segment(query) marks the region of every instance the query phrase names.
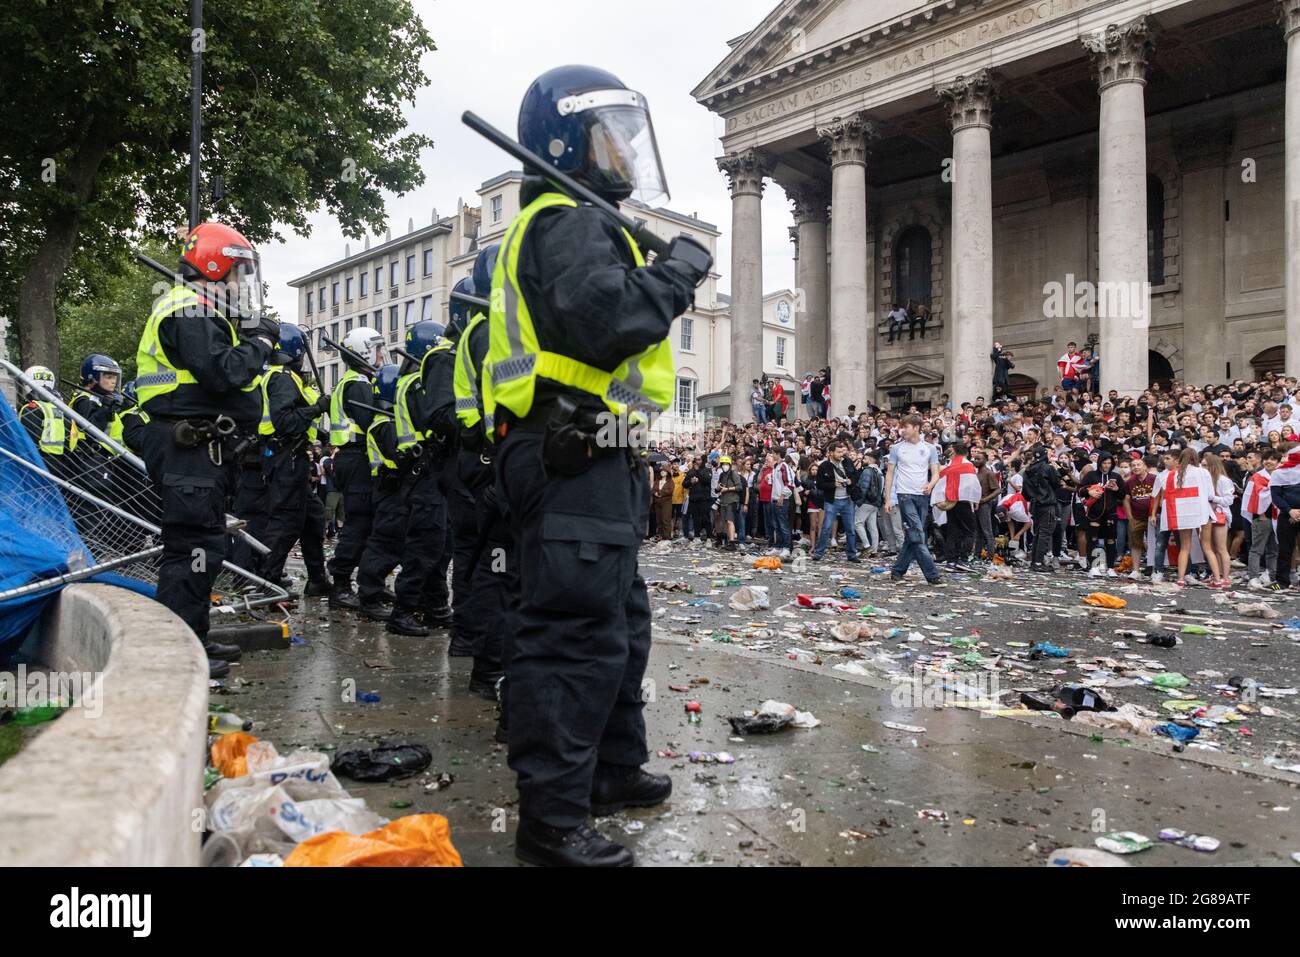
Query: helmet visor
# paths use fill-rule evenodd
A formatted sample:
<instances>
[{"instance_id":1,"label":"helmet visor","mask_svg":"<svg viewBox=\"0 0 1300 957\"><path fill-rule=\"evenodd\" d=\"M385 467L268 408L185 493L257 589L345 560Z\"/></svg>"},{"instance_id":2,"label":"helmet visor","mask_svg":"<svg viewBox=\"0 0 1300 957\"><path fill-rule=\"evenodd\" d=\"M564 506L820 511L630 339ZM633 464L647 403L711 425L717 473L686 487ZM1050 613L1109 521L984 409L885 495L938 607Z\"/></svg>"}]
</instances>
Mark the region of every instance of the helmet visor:
<instances>
[{"instance_id":1,"label":"helmet visor","mask_svg":"<svg viewBox=\"0 0 1300 957\"><path fill-rule=\"evenodd\" d=\"M229 286L226 292L227 305L231 315L247 319L256 319L262 316L264 307L263 296L263 284L261 278L259 260L255 257L250 259L241 259L232 267L228 278Z\"/></svg>"},{"instance_id":2,"label":"helmet visor","mask_svg":"<svg viewBox=\"0 0 1300 957\"><path fill-rule=\"evenodd\" d=\"M609 102L590 107L583 111L589 118L589 142L588 171L594 186L612 192L630 192L631 198L646 204L667 200L669 195L650 115L643 96L619 90L621 102Z\"/></svg>"}]
</instances>

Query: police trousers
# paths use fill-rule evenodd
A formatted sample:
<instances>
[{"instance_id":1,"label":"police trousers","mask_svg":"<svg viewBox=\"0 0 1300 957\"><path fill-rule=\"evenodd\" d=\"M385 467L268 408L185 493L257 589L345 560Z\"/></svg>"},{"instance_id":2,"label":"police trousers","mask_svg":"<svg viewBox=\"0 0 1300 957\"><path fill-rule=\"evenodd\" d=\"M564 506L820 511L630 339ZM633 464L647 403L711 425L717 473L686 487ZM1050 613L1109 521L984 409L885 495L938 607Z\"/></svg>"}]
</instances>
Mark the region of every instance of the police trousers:
<instances>
[{"instance_id":1,"label":"police trousers","mask_svg":"<svg viewBox=\"0 0 1300 957\"><path fill-rule=\"evenodd\" d=\"M160 523L163 549L156 595L158 601L182 619L202 641L209 631L210 595L226 553L225 512L227 499L233 494L237 466L231 458L218 465L212 463L206 443L194 449L180 449L172 438L174 423L156 420L147 424L142 458L162 503Z\"/></svg>"},{"instance_id":2,"label":"police trousers","mask_svg":"<svg viewBox=\"0 0 1300 957\"><path fill-rule=\"evenodd\" d=\"M230 513L245 521L245 529L249 535L265 544L267 513L267 484L260 456L251 464L241 463L237 469L237 485ZM233 564L256 574L261 574L263 556L252 548L241 536L232 536L230 540L229 557Z\"/></svg>"},{"instance_id":3,"label":"police trousers","mask_svg":"<svg viewBox=\"0 0 1300 957\"><path fill-rule=\"evenodd\" d=\"M294 544L300 542L302 555L311 581L321 581L326 578L323 546L324 534L324 509L319 497L312 492L310 482L311 464L304 449L293 453L269 445L263 463L269 513L266 520L264 544L270 549L263 562L264 577L275 583L283 574L286 560Z\"/></svg>"},{"instance_id":4,"label":"police trousers","mask_svg":"<svg viewBox=\"0 0 1300 957\"><path fill-rule=\"evenodd\" d=\"M647 759L641 687L651 643L649 607L645 584L637 571L637 550L644 531L648 481L643 463L620 453L600 457L580 476L553 475L542 461L543 434L515 427L502 442L497 454L498 495L509 511L520 578L518 617L508 668L509 766L517 772L521 816L554 827L574 827L589 817L592 781L598 764L636 767Z\"/></svg>"},{"instance_id":5,"label":"police trousers","mask_svg":"<svg viewBox=\"0 0 1300 957\"><path fill-rule=\"evenodd\" d=\"M364 445L355 443L340 448L334 457L334 475L337 487L342 494L345 513L345 523L339 534L335 550L329 565L329 572L338 586L346 586L360 561L370 535L373 512L371 474Z\"/></svg>"},{"instance_id":6,"label":"police trousers","mask_svg":"<svg viewBox=\"0 0 1300 957\"><path fill-rule=\"evenodd\" d=\"M381 476L374 484L374 512L370 535L358 569L358 594L362 601L377 601L382 596L387 576L400 565L394 588L397 609L414 611L419 608L427 582L442 555L445 539L446 508L434 475L405 473L397 476Z\"/></svg>"}]
</instances>

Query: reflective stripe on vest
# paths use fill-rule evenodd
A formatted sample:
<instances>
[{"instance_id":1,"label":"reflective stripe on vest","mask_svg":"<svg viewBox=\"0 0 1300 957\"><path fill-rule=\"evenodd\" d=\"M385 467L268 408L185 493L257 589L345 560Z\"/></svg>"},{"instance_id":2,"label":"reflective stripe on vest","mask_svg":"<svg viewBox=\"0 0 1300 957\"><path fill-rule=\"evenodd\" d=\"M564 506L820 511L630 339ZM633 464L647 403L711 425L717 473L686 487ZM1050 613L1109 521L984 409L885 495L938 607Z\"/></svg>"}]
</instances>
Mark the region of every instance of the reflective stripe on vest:
<instances>
[{"instance_id":1,"label":"reflective stripe on vest","mask_svg":"<svg viewBox=\"0 0 1300 957\"><path fill-rule=\"evenodd\" d=\"M493 274L490 315L490 338L481 387L485 420L494 422L496 405L503 405L520 418L527 416L533 404L536 380L540 376L598 397L612 413L651 420L671 404L675 373L669 337L625 360L611 373L566 356L541 349L518 279L518 260L526 230L538 211L557 206L577 207L576 201L557 193L544 193L517 215L507 234ZM638 269L646 263L632 236L623 230Z\"/></svg>"},{"instance_id":2,"label":"reflective stripe on vest","mask_svg":"<svg viewBox=\"0 0 1300 957\"><path fill-rule=\"evenodd\" d=\"M386 414L376 414L366 434L367 453L372 477L377 475L381 466L391 470L395 470L399 467L396 462L385 457L373 433L376 427L393 420Z\"/></svg>"},{"instance_id":3,"label":"reflective stripe on vest","mask_svg":"<svg viewBox=\"0 0 1300 957\"><path fill-rule=\"evenodd\" d=\"M163 350L159 335L160 322L168 316L186 309L196 310L200 299L195 292L183 286L174 286L156 302L146 323L137 351L137 375L136 379L137 399L140 406L145 408L152 399L171 392L181 385L197 385L197 380L189 370L176 368ZM232 346L239 346L239 339L234 325L217 311L216 315L224 321L229 332ZM240 390L247 392L259 387L255 379ZM207 322L207 316L197 317Z\"/></svg>"},{"instance_id":4,"label":"reflective stripe on vest","mask_svg":"<svg viewBox=\"0 0 1300 957\"><path fill-rule=\"evenodd\" d=\"M261 418L258 429L260 435L268 436L276 434L269 407L268 385L272 376L279 373L287 373L292 379L305 405L309 406L314 405L319 398L319 394L314 388L304 385L299 375L292 370L282 366L273 366L259 377L263 401ZM317 438L317 429L314 423L307 430L308 441L314 444Z\"/></svg>"},{"instance_id":5,"label":"reflective stripe on vest","mask_svg":"<svg viewBox=\"0 0 1300 957\"><path fill-rule=\"evenodd\" d=\"M330 431L329 438L331 446L340 446L348 444L353 439L361 440L363 435L362 429L346 410L343 393L347 385L355 381L369 382L369 380L353 369L348 369L335 387L331 395L330 412Z\"/></svg>"},{"instance_id":6,"label":"reflective stripe on vest","mask_svg":"<svg viewBox=\"0 0 1300 957\"><path fill-rule=\"evenodd\" d=\"M417 444L424 438L423 434L415 429L413 419L408 406L408 395L411 385L419 381L421 377L420 371L416 371L403 376L398 381L394 413L397 448L399 452L403 452Z\"/></svg>"},{"instance_id":7,"label":"reflective stripe on vest","mask_svg":"<svg viewBox=\"0 0 1300 957\"><path fill-rule=\"evenodd\" d=\"M480 381L481 370L475 368L469 345L471 335L478 325L488 320L482 313L476 313L461 336L457 346L453 384L456 416L465 428L473 428L482 418L481 412Z\"/></svg>"}]
</instances>

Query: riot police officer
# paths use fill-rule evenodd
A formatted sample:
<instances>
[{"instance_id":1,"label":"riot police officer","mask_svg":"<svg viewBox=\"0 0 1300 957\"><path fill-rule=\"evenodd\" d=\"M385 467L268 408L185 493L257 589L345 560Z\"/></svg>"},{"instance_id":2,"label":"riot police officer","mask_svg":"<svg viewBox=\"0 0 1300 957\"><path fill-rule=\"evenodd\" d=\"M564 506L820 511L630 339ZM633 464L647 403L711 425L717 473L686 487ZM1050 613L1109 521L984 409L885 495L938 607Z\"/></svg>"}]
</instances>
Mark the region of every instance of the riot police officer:
<instances>
[{"instance_id":1,"label":"riot police officer","mask_svg":"<svg viewBox=\"0 0 1300 957\"><path fill-rule=\"evenodd\" d=\"M381 333L364 326L357 326L343 338L341 356L348 369L333 389L329 408L330 428L330 443L333 448L334 480L343 498L345 521L327 569L333 583L328 597L331 608L357 609L360 603L352 588L351 579L364 551L370 533L373 512L371 474L366 451L366 434L374 413L367 407L373 403L374 355L384 341Z\"/></svg>"},{"instance_id":2,"label":"riot police officer","mask_svg":"<svg viewBox=\"0 0 1300 957\"><path fill-rule=\"evenodd\" d=\"M447 605L447 564L452 568L449 657L468 657L473 655L475 638L483 624L468 611L470 591L470 566L477 536L474 499L460 481L456 465L459 443L455 433L447 440L447 465L440 471L440 487L448 509L448 535L442 559L431 577L424 602L426 623L440 623L446 618L441 606ZM442 336L451 346L453 368L455 349L470 318L471 304L458 297L463 294L476 295L471 279L460 279L454 286L449 304L448 322ZM430 415L445 425L455 420L455 398L450 377L446 375L444 366L435 387L441 391L429 393Z\"/></svg>"},{"instance_id":3,"label":"riot police officer","mask_svg":"<svg viewBox=\"0 0 1300 957\"><path fill-rule=\"evenodd\" d=\"M403 566L394 588L397 598L388 630L404 633L395 614L398 608L423 611L426 624L436 626L451 617L444 612L447 601L447 567L442 560L449 541L447 506L443 491L443 475L454 438L454 411L445 417L434 407L434 396L440 394L444 380L449 393L453 355L452 343L443 336L446 327L426 319L411 326L406 337L406 352L394 410L398 452L412 461L403 486L409 507L408 546L403 557Z\"/></svg>"},{"instance_id":4,"label":"riot police officer","mask_svg":"<svg viewBox=\"0 0 1300 957\"><path fill-rule=\"evenodd\" d=\"M465 496L453 504L453 515L459 502L467 501L468 529L464 534L458 524L456 567L464 566L464 586L456 575L455 593L460 601L456 615L471 625L473 664L470 681L470 690L486 696L504 698L505 650L513 630L513 613L518 593L518 572L512 553L512 532L497 498L489 443L485 440L479 386L483 362L488 346L488 324L485 312L475 311L462 333L456 336L457 347L451 397L459 424L456 488ZM496 243L480 251L474 265L470 285L474 294L486 297L500 246ZM506 708L503 704L496 737L505 744ZM472 538L462 557L461 538L465 533Z\"/></svg>"},{"instance_id":5,"label":"riot police officer","mask_svg":"<svg viewBox=\"0 0 1300 957\"><path fill-rule=\"evenodd\" d=\"M115 418L114 429L109 435L120 440L124 446L139 456L143 448L141 441L143 437L141 430L150 421L148 415L139 404L135 379L125 384L122 391L125 404Z\"/></svg>"},{"instance_id":6,"label":"riot police officer","mask_svg":"<svg viewBox=\"0 0 1300 957\"><path fill-rule=\"evenodd\" d=\"M637 549L646 529L647 473L637 451L611 436L633 435L628 428L602 430L609 420L632 425L665 409L672 401L675 376L668 331L712 266L707 250L681 236L649 267L631 235L599 207L580 204L537 179L527 178L521 196L523 208L508 229L493 278L482 407L494 424L498 486L515 529L521 593L509 672L509 764L518 774L521 816L515 854L528 863L628 867L633 855L587 825L589 814L660 803L671 793L671 779L641 769L647 758L641 686L650 648L650 613L644 582L637 572ZM530 86L520 110L519 137L523 145L614 204L633 196L648 202L663 193L663 177L645 99L605 71L572 65L547 72Z\"/></svg>"},{"instance_id":7,"label":"riot police officer","mask_svg":"<svg viewBox=\"0 0 1300 957\"><path fill-rule=\"evenodd\" d=\"M113 418L123 404L121 395L117 392L121 371L120 365L110 357L102 354L90 354L83 359L80 369L81 388L75 393L71 403L72 409L106 434L110 432ZM115 455L116 451L107 446L108 455Z\"/></svg>"},{"instance_id":8,"label":"riot police officer","mask_svg":"<svg viewBox=\"0 0 1300 957\"><path fill-rule=\"evenodd\" d=\"M229 225L206 221L188 232L179 263L180 274L194 286L177 284L155 302L138 345L136 395L149 420L142 428L142 456L161 500L162 554L156 598L185 621L204 645L213 678L229 672L228 661L239 660L239 647L208 641L210 595L226 551L225 507L234 485L234 447L237 436L255 433L261 413L261 395L256 382L279 337L279 324L263 316L259 256L247 239Z\"/></svg>"},{"instance_id":9,"label":"riot police officer","mask_svg":"<svg viewBox=\"0 0 1300 957\"><path fill-rule=\"evenodd\" d=\"M76 423L55 403L44 399L33 390L28 390L27 400L19 411L19 420L40 452L46 466L56 477L67 479L73 472L67 461L69 456L76 451L81 437ZM26 375L56 397L60 397L55 374L47 367L35 365L24 370Z\"/></svg>"},{"instance_id":10,"label":"riot police officer","mask_svg":"<svg viewBox=\"0 0 1300 957\"><path fill-rule=\"evenodd\" d=\"M388 575L399 565L406 566L405 554L408 537L410 509L406 482L416 457L399 450L394 408L398 400L399 370L395 364L381 366L376 375L370 404L383 412L372 410L372 418L367 430L368 463L372 480L372 517L371 528L357 570L358 596L361 614L374 620L387 622L397 614L399 633L423 636L428 632L412 618L412 609L386 607L385 584Z\"/></svg>"},{"instance_id":11,"label":"riot police officer","mask_svg":"<svg viewBox=\"0 0 1300 957\"><path fill-rule=\"evenodd\" d=\"M268 369L262 376L263 411L258 430L263 442L262 462L268 494L268 512L264 542L269 550L262 564L263 577L284 587L291 583L284 576L284 566L293 544L301 542L301 551L308 573L304 596L325 596L332 588L324 566L324 507L318 496L311 492L310 471L313 467L307 451L317 438L316 419L330 407L331 399L303 382L301 375L307 344L302 330L295 324L281 323L277 346Z\"/></svg>"}]
</instances>

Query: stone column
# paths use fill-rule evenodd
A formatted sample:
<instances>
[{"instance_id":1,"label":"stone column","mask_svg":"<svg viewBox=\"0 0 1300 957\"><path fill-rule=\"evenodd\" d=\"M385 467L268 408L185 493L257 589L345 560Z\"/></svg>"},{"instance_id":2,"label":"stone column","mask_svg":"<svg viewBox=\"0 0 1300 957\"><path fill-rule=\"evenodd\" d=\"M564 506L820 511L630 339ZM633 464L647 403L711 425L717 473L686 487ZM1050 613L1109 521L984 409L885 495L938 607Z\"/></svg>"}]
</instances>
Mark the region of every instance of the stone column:
<instances>
[{"instance_id":1,"label":"stone column","mask_svg":"<svg viewBox=\"0 0 1300 957\"><path fill-rule=\"evenodd\" d=\"M1225 166L1229 153L1232 131L1230 122L1225 119L1210 125L1192 128L1174 135L1181 182L1176 185L1181 212L1177 231L1180 248L1177 271L1166 274L1166 281L1179 283L1183 316L1183 379L1190 384L1218 383L1226 379L1227 366L1231 361L1238 376L1249 372L1240 361L1240 342L1228 342L1225 312L1224 252ZM1166 182L1166 202L1170 200L1169 190L1175 186Z\"/></svg>"},{"instance_id":2,"label":"stone column","mask_svg":"<svg viewBox=\"0 0 1300 957\"><path fill-rule=\"evenodd\" d=\"M729 154L718 160L718 167L727 175L732 198L732 256L730 328L731 336L731 421L741 423L752 421L753 415L749 399L753 379L759 378L763 370L762 283L762 244L761 201L765 176L771 171L767 158L755 149Z\"/></svg>"},{"instance_id":3,"label":"stone column","mask_svg":"<svg viewBox=\"0 0 1300 957\"><path fill-rule=\"evenodd\" d=\"M796 306L796 341L795 354L800 367L795 376L805 371L816 371L828 365L827 290L828 279L827 256L827 208L829 197L824 187L804 185L785 188L793 207L797 240L796 283L798 287Z\"/></svg>"},{"instance_id":4,"label":"stone column","mask_svg":"<svg viewBox=\"0 0 1300 957\"><path fill-rule=\"evenodd\" d=\"M1102 394L1114 388L1122 396L1138 395L1148 387L1148 335L1150 316L1147 246L1146 183L1147 179L1144 92L1146 67L1151 45L1152 27L1144 15L1122 25L1113 24L1082 39L1085 49L1092 55L1097 72L1100 96L1098 198L1098 268L1097 311L1101 338Z\"/></svg>"},{"instance_id":5,"label":"stone column","mask_svg":"<svg viewBox=\"0 0 1300 957\"><path fill-rule=\"evenodd\" d=\"M861 409L875 400L875 339L873 302L868 301L867 270L866 163L869 142L877 136L876 128L861 112L835 118L817 132L829 150L832 169L832 207L835 223L832 235L828 355L832 379L832 413L841 415L851 403Z\"/></svg>"},{"instance_id":6,"label":"stone column","mask_svg":"<svg viewBox=\"0 0 1300 957\"><path fill-rule=\"evenodd\" d=\"M950 343L952 378L947 384L954 409L981 396L992 396L992 366L989 358L993 340L992 196L990 131L993 79L986 69L968 76L960 76L935 91L949 108L953 129L951 242L948 262L952 273L951 296L947 311L952 323Z\"/></svg>"},{"instance_id":7,"label":"stone column","mask_svg":"<svg viewBox=\"0 0 1300 957\"><path fill-rule=\"evenodd\" d=\"M1281 20L1287 47L1287 61L1285 87L1285 199L1285 321L1286 325L1285 372L1288 376L1300 375L1300 0L1284 0L1281 4ZM1248 373L1244 368L1239 375Z\"/></svg>"}]
</instances>

